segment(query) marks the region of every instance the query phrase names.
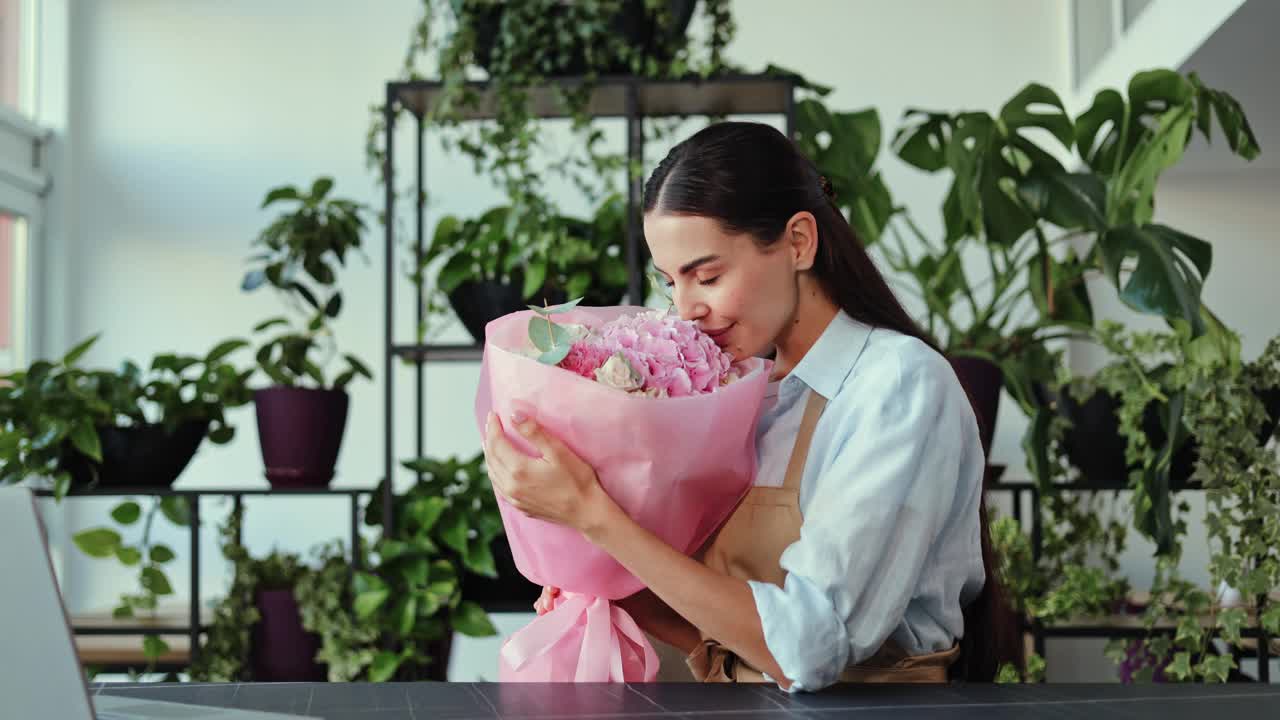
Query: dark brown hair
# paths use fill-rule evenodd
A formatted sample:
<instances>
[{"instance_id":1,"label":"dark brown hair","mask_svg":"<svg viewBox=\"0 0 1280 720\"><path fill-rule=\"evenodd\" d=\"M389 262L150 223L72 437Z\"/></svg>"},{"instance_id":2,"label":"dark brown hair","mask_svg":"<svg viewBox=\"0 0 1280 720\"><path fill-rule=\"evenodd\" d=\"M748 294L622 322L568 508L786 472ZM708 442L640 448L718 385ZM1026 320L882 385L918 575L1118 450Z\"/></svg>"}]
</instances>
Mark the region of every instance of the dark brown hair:
<instances>
[{"instance_id":1,"label":"dark brown hair","mask_svg":"<svg viewBox=\"0 0 1280 720\"><path fill-rule=\"evenodd\" d=\"M829 183L785 135L766 124L743 122L714 123L675 146L650 176L644 190L643 211L714 218L728 232L750 234L761 248L779 241L788 221L799 211L810 211L817 221L819 244L812 271L824 290L850 317L869 326L887 328L919 339L941 353L936 341L923 331L903 308L831 196ZM992 681L1001 662L1022 663L1018 630L998 577L982 498L979 505L982 555L986 581L980 595L964 608L965 627L960 658L952 668L952 679Z\"/></svg>"}]
</instances>

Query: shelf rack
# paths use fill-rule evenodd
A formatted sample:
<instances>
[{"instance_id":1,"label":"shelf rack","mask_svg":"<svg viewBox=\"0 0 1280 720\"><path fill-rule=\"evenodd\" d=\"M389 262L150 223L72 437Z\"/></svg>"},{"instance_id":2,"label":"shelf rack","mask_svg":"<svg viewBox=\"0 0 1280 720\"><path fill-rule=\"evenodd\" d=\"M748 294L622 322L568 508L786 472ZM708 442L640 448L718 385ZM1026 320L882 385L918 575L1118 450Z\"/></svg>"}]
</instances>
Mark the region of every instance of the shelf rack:
<instances>
[{"instance_id":1,"label":"shelf rack","mask_svg":"<svg viewBox=\"0 0 1280 720\"><path fill-rule=\"evenodd\" d=\"M1036 654L1044 657L1047 637L1096 638L1142 638L1149 634L1138 615L1117 613L1109 616L1082 618L1046 625L1038 621L1024 622L1023 630L1031 634ZM1041 503L1041 490L1033 481L1001 481L990 484L987 492L1009 492L1012 496L1012 516L1021 525L1025 525L1022 498L1024 493L1030 496L1031 545L1033 557L1036 561L1040 560L1043 545ZM1272 646L1276 639L1269 637L1263 628L1248 627L1242 629L1242 636L1247 639L1245 650L1232 648L1238 662L1243 657L1254 657L1257 661L1257 680L1262 683L1270 683L1270 660L1273 656ZM1129 490L1122 484L1083 480L1056 485L1057 490L1065 492L1116 492ZM1173 483L1170 492L1204 492L1203 488L1195 484ZM1172 634L1177 629L1172 626L1158 625L1152 632ZM1143 605L1143 596L1136 596L1128 599L1135 604ZM1280 600L1279 595L1272 600Z\"/></svg>"},{"instance_id":2,"label":"shelf rack","mask_svg":"<svg viewBox=\"0 0 1280 720\"><path fill-rule=\"evenodd\" d=\"M200 531L202 526L200 500L204 496L232 497L234 511L241 510L244 496L346 496L350 505L350 536L353 568L359 569L359 496L373 494L374 489L329 487L321 488L196 488L100 486L91 489L73 488L64 499L140 496L188 498L190 517L188 526L190 565L189 606L185 617L169 617L159 620L138 619L133 623L107 618L72 617L72 632L78 637L131 636L160 635L185 637L189 649L184 660L177 648L156 665L159 670L182 670L199 656L199 637L209 627L202 619L200 604ZM108 661L98 664L104 672L125 671L143 662L133 663L123 659L128 655L117 648L98 648L97 652ZM52 497L53 491L46 489L35 489L34 494L41 497ZM90 658L96 650L82 648L82 653Z\"/></svg>"},{"instance_id":3,"label":"shelf rack","mask_svg":"<svg viewBox=\"0 0 1280 720\"><path fill-rule=\"evenodd\" d=\"M406 109L416 121L415 164L416 199L413 247L417 267L425 252L423 227L426 117L444 90L443 83L426 81L388 82L384 109L386 161L384 171L385 199L385 326L386 349L383 368L385 416L384 477L393 478L396 455L394 444L395 399L394 364L397 358L414 365L416 456L423 457L426 427L424 366L428 363L478 362L483 354L480 345L397 343L395 338L396 172L395 132L398 113ZM586 111L594 117L624 119L626 126L626 156L631 167L641 165L644 145L643 123L646 118L751 115L782 116L788 137L793 135L795 119L795 91L799 79L793 75L739 75L656 80L632 76L601 76L595 80ZM628 299L643 297L645 254L640 211L644 178L632 177L627 181L625 254L628 270ZM499 597L489 607L528 608L538 590L518 575L503 541L495 550L500 576ZM567 116L558 99L561 90L582 86L583 77L556 78L529 92L530 107L537 118L563 118ZM468 86L479 98L476 108L463 110L464 121L493 119L496 106L494 92L488 84L476 81ZM414 284L418 327L424 319L424 286L420 280ZM381 498L390 533L391 482Z\"/></svg>"}]
</instances>

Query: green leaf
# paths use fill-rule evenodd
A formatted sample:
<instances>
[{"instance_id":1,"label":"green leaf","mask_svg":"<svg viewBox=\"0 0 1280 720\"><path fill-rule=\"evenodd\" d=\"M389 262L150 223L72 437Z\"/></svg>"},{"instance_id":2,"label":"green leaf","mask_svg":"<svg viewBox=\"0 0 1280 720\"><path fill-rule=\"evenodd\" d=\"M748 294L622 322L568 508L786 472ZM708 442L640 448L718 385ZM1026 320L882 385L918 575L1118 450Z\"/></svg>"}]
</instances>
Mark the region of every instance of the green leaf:
<instances>
[{"instance_id":1,"label":"green leaf","mask_svg":"<svg viewBox=\"0 0 1280 720\"><path fill-rule=\"evenodd\" d=\"M1275 637L1280 636L1280 603L1271 603L1263 612L1260 618L1260 624L1270 636Z\"/></svg>"},{"instance_id":2,"label":"green leaf","mask_svg":"<svg viewBox=\"0 0 1280 720\"><path fill-rule=\"evenodd\" d=\"M565 313L575 308L584 299L580 297L557 305L544 307L533 305L527 305L528 308L541 315L553 315Z\"/></svg>"},{"instance_id":3,"label":"green leaf","mask_svg":"<svg viewBox=\"0 0 1280 720\"><path fill-rule=\"evenodd\" d=\"M538 357L538 362L549 365L556 365L565 358L571 349L571 345L565 344L543 353Z\"/></svg>"},{"instance_id":4,"label":"green leaf","mask_svg":"<svg viewBox=\"0 0 1280 720\"><path fill-rule=\"evenodd\" d=\"M350 354L344 354L343 357L349 364L352 370L357 374L367 379L372 379L372 374L368 367L358 358Z\"/></svg>"},{"instance_id":5,"label":"green leaf","mask_svg":"<svg viewBox=\"0 0 1280 720\"><path fill-rule=\"evenodd\" d=\"M152 566L148 566L143 568L140 574L140 584L147 590L156 595L168 595L173 594L173 590L166 575L159 568Z\"/></svg>"},{"instance_id":6,"label":"green leaf","mask_svg":"<svg viewBox=\"0 0 1280 720\"><path fill-rule=\"evenodd\" d=\"M1033 301L1043 317L1048 320L1078 324L1082 326L1093 326L1092 306L1084 279L1086 268L1072 253L1061 263L1051 255L1046 256L1053 287L1053 304L1051 308L1048 299L1048 290L1045 285L1045 255L1038 254L1027 264L1028 285Z\"/></svg>"},{"instance_id":7,"label":"green leaf","mask_svg":"<svg viewBox=\"0 0 1280 720\"><path fill-rule=\"evenodd\" d=\"M464 556L464 564L468 570L478 575L493 578L497 578L497 572L495 562L487 540L476 538L469 546Z\"/></svg>"},{"instance_id":8,"label":"green leaf","mask_svg":"<svg viewBox=\"0 0 1280 720\"><path fill-rule=\"evenodd\" d=\"M546 258L536 258L530 260L525 266L523 276L522 298L531 298L545 285L548 268L548 264Z\"/></svg>"},{"instance_id":9,"label":"green leaf","mask_svg":"<svg viewBox=\"0 0 1280 720\"><path fill-rule=\"evenodd\" d=\"M140 506L135 501L125 501L113 508L110 514L115 521L123 525L129 525L134 523L140 518L141 512Z\"/></svg>"},{"instance_id":10,"label":"green leaf","mask_svg":"<svg viewBox=\"0 0 1280 720\"><path fill-rule=\"evenodd\" d=\"M288 319L283 317L277 317L266 320L260 323L253 328L253 332L257 333L276 326L283 325L288 325Z\"/></svg>"},{"instance_id":11,"label":"green leaf","mask_svg":"<svg viewBox=\"0 0 1280 720\"><path fill-rule=\"evenodd\" d=\"M412 631L416 622L417 600L414 595L410 594L399 597L393 609L392 617L396 623L396 627L401 637L407 637Z\"/></svg>"},{"instance_id":12,"label":"green leaf","mask_svg":"<svg viewBox=\"0 0 1280 720\"><path fill-rule=\"evenodd\" d=\"M947 166L946 153L953 127L953 120L947 115L910 109L904 114L903 125L895 135L893 146L898 156L907 163L927 172L935 172Z\"/></svg>"},{"instance_id":13,"label":"green leaf","mask_svg":"<svg viewBox=\"0 0 1280 720\"><path fill-rule=\"evenodd\" d=\"M152 563L165 563L175 559L175 553L167 545L161 544L157 544L150 547L149 556Z\"/></svg>"},{"instance_id":14,"label":"green leaf","mask_svg":"<svg viewBox=\"0 0 1280 720\"><path fill-rule=\"evenodd\" d=\"M318 301L313 293L305 286L300 283L295 281L289 285L296 292L314 309L319 311L320 307Z\"/></svg>"},{"instance_id":15,"label":"green leaf","mask_svg":"<svg viewBox=\"0 0 1280 720\"><path fill-rule=\"evenodd\" d=\"M1224 640L1237 645L1241 642L1241 629L1248 620L1243 608L1228 608L1223 610L1218 614L1217 623L1222 630L1222 636Z\"/></svg>"},{"instance_id":16,"label":"green leaf","mask_svg":"<svg viewBox=\"0 0 1280 720\"><path fill-rule=\"evenodd\" d=\"M95 334L74 347L62 358L61 363L64 367L71 367L87 352L98 339L101 334Z\"/></svg>"},{"instance_id":17,"label":"green leaf","mask_svg":"<svg viewBox=\"0 0 1280 720\"><path fill-rule=\"evenodd\" d=\"M471 637L484 637L496 635L497 631L482 608L474 602L468 601L463 601L451 612L451 626L458 632Z\"/></svg>"},{"instance_id":18,"label":"green leaf","mask_svg":"<svg viewBox=\"0 0 1280 720\"><path fill-rule=\"evenodd\" d=\"M70 436L72 443L79 452L97 462L102 463L102 452L98 433L90 419L82 417L72 426Z\"/></svg>"},{"instance_id":19,"label":"green leaf","mask_svg":"<svg viewBox=\"0 0 1280 720\"><path fill-rule=\"evenodd\" d=\"M273 203L280 200L295 200L300 199L297 190L293 186L281 186L273 189L267 193L261 207L264 208Z\"/></svg>"},{"instance_id":20,"label":"green leaf","mask_svg":"<svg viewBox=\"0 0 1280 720\"><path fill-rule=\"evenodd\" d=\"M445 510L449 506L449 502L446 498L438 497L418 498L409 503L406 509L408 516L415 525L422 530L429 530L433 528Z\"/></svg>"},{"instance_id":21,"label":"green leaf","mask_svg":"<svg viewBox=\"0 0 1280 720\"><path fill-rule=\"evenodd\" d=\"M103 558L113 555L116 548L120 546L121 536L115 531L105 528L99 528L82 531L73 535L73 542L86 554L92 557Z\"/></svg>"},{"instance_id":22,"label":"green leaf","mask_svg":"<svg viewBox=\"0 0 1280 720\"><path fill-rule=\"evenodd\" d=\"M334 293L327 302L323 313L330 318L335 318L339 315L342 305L342 297L341 293Z\"/></svg>"},{"instance_id":23,"label":"green leaf","mask_svg":"<svg viewBox=\"0 0 1280 720\"><path fill-rule=\"evenodd\" d=\"M71 482L71 475L67 472L63 471L54 475L54 494L55 500L60 501L66 494L70 488Z\"/></svg>"},{"instance_id":24,"label":"green leaf","mask_svg":"<svg viewBox=\"0 0 1280 720\"><path fill-rule=\"evenodd\" d=\"M377 652L369 668L369 680L373 682L384 682L392 678L395 674L402 661L402 655L384 650Z\"/></svg>"},{"instance_id":25,"label":"green leaf","mask_svg":"<svg viewBox=\"0 0 1280 720\"><path fill-rule=\"evenodd\" d=\"M180 496L165 496L160 501L160 511L169 521L175 525L182 527L190 526L190 509L187 498Z\"/></svg>"},{"instance_id":26,"label":"green leaf","mask_svg":"<svg viewBox=\"0 0 1280 720\"><path fill-rule=\"evenodd\" d=\"M1126 105L1122 94L1112 89L1105 89L1096 94L1091 107L1076 119L1076 143L1080 154L1095 172L1109 174L1114 170L1116 156L1120 151L1120 132L1125 123ZM1136 143L1136 136L1127 139L1128 144ZM1103 133L1103 128L1107 128L1107 132Z\"/></svg>"},{"instance_id":27,"label":"green leaf","mask_svg":"<svg viewBox=\"0 0 1280 720\"><path fill-rule=\"evenodd\" d=\"M335 183L330 177L320 177L314 181L311 191L311 201L316 202L324 199Z\"/></svg>"},{"instance_id":28,"label":"green leaf","mask_svg":"<svg viewBox=\"0 0 1280 720\"><path fill-rule=\"evenodd\" d=\"M1116 287L1120 289L1120 297L1127 305L1140 312L1184 319L1191 325L1194 337L1205 332L1205 324L1200 311L1200 292L1203 280L1211 267L1212 247L1209 243L1168 227L1154 224L1143 227L1126 226L1111 229L1100 237L1098 246L1106 273ZM1122 287L1120 274L1123 261L1129 257L1137 257L1137 264Z\"/></svg>"},{"instance_id":29,"label":"green leaf","mask_svg":"<svg viewBox=\"0 0 1280 720\"><path fill-rule=\"evenodd\" d=\"M146 635L143 640L143 649L144 655L150 663L154 663L166 653L170 648L168 644L158 636L154 635Z\"/></svg>"},{"instance_id":30,"label":"green leaf","mask_svg":"<svg viewBox=\"0 0 1280 720\"><path fill-rule=\"evenodd\" d=\"M1054 413L1049 407L1040 406L1036 408L1023 438L1022 447L1026 455L1027 466L1033 478L1044 492L1052 492L1049 482L1051 477L1050 462L1048 455L1050 426Z\"/></svg>"},{"instance_id":31,"label":"green leaf","mask_svg":"<svg viewBox=\"0 0 1280 720\"><path fill-rule=\"evenodd\" d=\"M1032 83L1025 87L1001 109L1000 114L1002 120L1011 131L1027 127L1041 128L1049 132L1062 143L1065 148L1070 149L1073 145L1075 132L1073 124L1066 112L1064 104L1055 92L1043 85Z\"/></svg>"},{"instance_id":32,"label":"green leaf","mask_svg":"<svg viewBox=\"0 0 1280 720\"><path fill-rule=\"evenodd\" d=\"M1018 186L1019 197L1032 214L1065 229L1089 229L1102 232L1106 227L1106 189L1101 179L1094 173L1054 173L1034 174L1021 181Z\"/></svg>"},{"instance_id":33,"label":"green leaf","mask_svg":"<svg viewBox=\"0 0 1280 720\"><path fill-rule=\"evenodd\" d=\"M466 281L474 279L482 279L478 277L474 277L473 268L475 261L470 255L460 253L452 256L439 271L436 282L441 292L447 294L451 293Z\"/></svg>"},{"instance_id":34,"label":"green leaf","mask_svg":"<svg viewBox=\"0 0 1280 720\"><path fill-rule=\"evenodd\" d=\"M439 526L440 530L439 535L446 545L461 554L465 554L467 550L467 532L469 528L466 516L461 513L453 513L445 518Z\"/></svg>"},{"instance_id":35,"label":"green leaf","mask_svg":"<svg viewBox=\"0 0 1280 720\"><path fill-rule=\"evenodd\" d=\"M129 566L137 565L141 561L142 555L138 548L127 546L120 546L115 549L115 554L122 564Z\"/></svg>"},{"instance_id":36,"label":"green leaf","mask_svg":"<svg viewBox=\"0 0 1280 720\"><path fill-rule=\"evenodd\" d=\"M208 366L216 363L229 355L239 349L245 347L249 344L246 340L234 339L222 342L213 348L205 358L205 362Z\"/></svg>"},{"instance_id":37,"label":"green leaf","mask_svg":"<svg viewBox=\"0 0 1280 720\"><path fill-rule=\"evenodd\" d=\"M355 598L354 607L357 617L363 620L367 619L383 605L389 596L391 590L384 588L385 589L374 590L358 593Z\"/></svg>"}]
</instances>

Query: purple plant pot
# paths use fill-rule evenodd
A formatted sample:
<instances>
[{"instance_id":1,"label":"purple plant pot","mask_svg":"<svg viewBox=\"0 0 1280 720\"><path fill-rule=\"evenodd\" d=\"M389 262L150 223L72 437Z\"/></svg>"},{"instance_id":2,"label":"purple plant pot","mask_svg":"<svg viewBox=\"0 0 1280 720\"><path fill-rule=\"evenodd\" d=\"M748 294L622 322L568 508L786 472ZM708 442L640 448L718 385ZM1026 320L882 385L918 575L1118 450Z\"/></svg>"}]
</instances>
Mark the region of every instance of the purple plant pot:
<instances>
[{"instance_id":1,"label":"purple plant pot","mask_svg":"<svg viewBox=\"0 0 1280 720\"><path fill-rule=\"evenodd\" d=\"M348 397L345 391L282 387L274 387L254 392L260 443L267 478L273 487L325 487L332 479L344 432L348 409Z\"/></svg>"},{"instance_id":2,"label":"purple plant pot","mask_svg":"<svg viewBox=\"0 0 1280 720\"><path fill-rule=\"evenodd\" d=\"M948 359L960 382L968 394L974 406L984 452L989 455L993 438L1001 391L1003 387L1003 376L1000 367L984 359L964 356L948 357Z\"/></svg>"},{"instance_id":3,"label":"purple plant pot","mask_svg":"<svg viewBox=\"0 0 1280 720\"><path fill-rule=\"evenodd\" d=\"M1143 647L1142 640L1132 640L1126 647L1126 657L1120 664L1118 668L1119 680L1124 684L1135 684L1138 673L1147 668L1152 668L1151 681L1157 683L1168 682L1163 669L1172 661L1172 657L1157 658L1155 654Z\"/></svg>"},{"instance_id":4,"label":"purple plant pot","mask_svg":"<svg viewBox=\"0 0 1280 720\"><path fill-rule=\"evenodd\" d=\"M257 682L286 682L325 681L327 677L325 666L316 662L314 658L321 645L320 637L304 630L292 589L260 590L255 592L255 605L262 617L251 629L250 662L253 680Z\"/></svg>"}]
</instances>

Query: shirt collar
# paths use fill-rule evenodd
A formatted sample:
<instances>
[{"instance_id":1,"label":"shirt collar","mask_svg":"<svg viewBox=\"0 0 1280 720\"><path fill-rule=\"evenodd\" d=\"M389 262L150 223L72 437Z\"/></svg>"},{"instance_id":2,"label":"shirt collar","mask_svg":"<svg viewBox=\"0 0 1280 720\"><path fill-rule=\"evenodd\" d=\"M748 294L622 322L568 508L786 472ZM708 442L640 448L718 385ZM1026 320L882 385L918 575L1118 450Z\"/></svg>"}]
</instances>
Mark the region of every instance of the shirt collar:
<instances>
[{"instance_id":1,"label":"shirt collar","mask_svg":"<svg viewBox=\"0 0 1280 720\"><path fill-rule=\"evenodd\" d=\"M790 373L789 377L797 378L814 391L826 398L833 398L848 376L864 350L873 328L855 320L841 309L831 321L815 343Z\"/></svg>"}]
</instances>

